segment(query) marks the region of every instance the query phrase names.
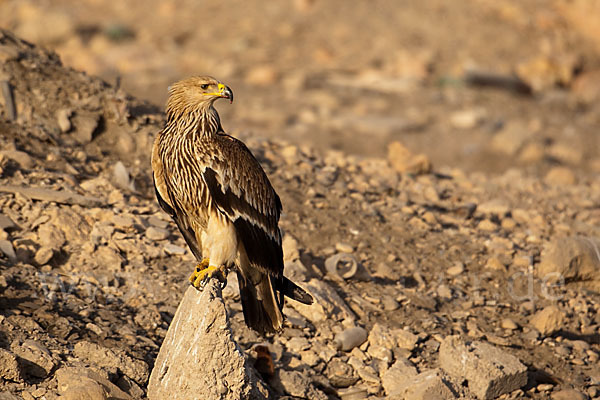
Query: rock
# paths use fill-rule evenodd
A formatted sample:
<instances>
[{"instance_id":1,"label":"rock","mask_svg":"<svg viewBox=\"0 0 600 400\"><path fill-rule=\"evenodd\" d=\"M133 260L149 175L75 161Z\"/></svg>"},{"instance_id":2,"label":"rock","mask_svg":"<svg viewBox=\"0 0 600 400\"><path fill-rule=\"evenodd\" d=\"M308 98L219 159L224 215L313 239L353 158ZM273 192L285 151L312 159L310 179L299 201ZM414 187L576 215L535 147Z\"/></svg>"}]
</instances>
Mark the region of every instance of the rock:
<instances>
[{"instance_id":1,"label":"rock","mask_svg":"<svg viewBox=\"0 0 600 400\"><path fill-rule=\"evenodd\" d=\"M72 134L76 141L81 144L86 144L92 141L94 134L98 128L100 119L100 116L97 114L83 111L75 113L71 120L71 121L75 128L75 130Z\"/></svg>"},{"instance_id":2,"label":"rock","mask_svg":"<svg viewBox=\"0 0 600 400\"><path fill-rule=\"evenodd\" d=\"M44 265L48 263L52 257L53 257L54 253L52 249L47 247L41 247L36 253L34 257L34 261L39 265Z\"/></svg>"},{"instance_id":3,"label":"rock","mask_svg":"<svg viewBox=\"0 0 600 400\"><path fill-rule=\"evenodd\" d=\"M38 237L40 245L53 250L60 251L66 240L63 232L57 227L51 223L46 223L38 226Z\"/></svg>"},{"instance_id":4,"label":"rock","mask_svg":"<svg viewBox=\"0 0 600 400\"><path fill-rule=\"evenodd\" d=\"M22 151L14 150L8 151L0 151L0 155L10 159L17 163L23 169L30 169L34 167L34 162L32 158L26 153Z\"/></svg>"},{"instance_id":5,"label":"rock","mask_svg":"<svg viewBox=\"0 0 600 400\"><path fill-rule=\"evenodd\" d=\"M398 172L402 173L421 174L425 174L430 172L432 168L432 164L426 155L422 154L415 155L400 142L393 142L388 145L388 161L393 168Z\"/></svg>"},{"instance_id":6,"label":"rock","mask_svg":"<svg viewBox=\"0 0 600 400\"><path fill-rule=\"evenodd\" d=\"M545 245L541 256L541 261L536 271L537 277L547 282L552 282L564 279L566 281L588 281L592 283L600 284L600 258L599 254L600 244L600 239L584 237L562 237L554 240Z\"/></svg>"},{"instance_id":7,"label":"rock","mask_svg":"<svg viewBox=\"0 0 600 400\"><path fill-rule=\"evenodd\" d=\"M359 346L367 340L367 332L364 328L356 326L356 327L349 328L337 334L334 340L334 344L338 350L346 351L350 351L354 348Z\"/></svg>"},{"instance_id":8,"label":"rock","mask_svg":"<svg viewBox=\"0 0 600 400\"><path fill-rule=\"evenodd\" d=\"M13 263L17 261L17 256L14 248L12 244L9 240L0 240L0 252L2 252L8 259L11 263Z\"/></svg>"},{"instance_id":9,"label":"rock","mask_svg":"<svg viewBox=\"0 0 600 400\"><path fill-rule=\"evenodd\" d=\"M447 274L454 277L454 276L458 276L462 274L464 271L464 264L460 262L454 265L446 270Z\"/></svg>"},{"instance_id":10,"label":"rock","mask_svg":"<svg viewBox=\"0 0 600 400\"><path fill-rule=\"evenodd\" d=\"M348 387L352 385L358 381L358 377L354 374L354 370L352 366L344 362L337 358L336 358L329 362L325 371L325 374L332 386L340 388L344 388Z\"/></svg>"},{"instance_id":11,"label":"rock","mask_svg":"<svg viewBox=\"0 0 600 400\"><path fill-rule=\"evenodd\" d=\"M247 363L244 353L233 339L226 311L216 279L211 281L200 294L193 286L186 291L172 321L155 363L148 386L148 399L188 399L193 398L214 399L262 399L268 397L265 387Z\"/></svg>"},{"instance_id":12,"label":"rock","mask_svg":"<svg viewBox=\"0 0 600 400\"><path fill-rule=\"evenodd\" d=\"M507 318L504 318L501 322L501 324L500 324L503 329L512 330L510 331L518 329L518 325L511 319Z\"/></svg>"},{"instance_id":13,"label":"rock","mask_svg":"<svg viewBox=\"0 0 600 400\"><path fill-rule=\"evenodd\" d=\"M128 170L125 166L121 161L117 161L113 167L113 180L115 185L122 189L135 191L135 187L133 181L132 181Z\"/></svg>"},{"instance_id":14,"label":"rock","mask_svg":"<svg viewBox=\"0 0 600 400\"><path fill-rule=\"evenodd\" d=\"M175 245L171 243L166 243L163 248L165 252L166 253L170 255L183 255L185 254L187 250L185 248Z\"/></svg>"},{"instance_id":15,"label":"rock","mask_svg":"<svg viewBox=\"0 0 600 400\"><path fill-rule=\"evenodd\" d=\"M368 353L371 357L383 360L388 364L392 363L393 357L392 351L397 345L395 336L391 329L379 323L375 323L369 333L368 340L369 345L368 349Z\"/></svg>"},{"instance_id":16,"label":"rock","mask_svg":"<svg viewBox=\"0 0 600 400\"><path fill-rule=\"evenodd\" d=\"M455 335L446 337L441 344L439 351L439 361L442 368L450 375L460 380L466 380L472 393L481 399L492 399L520 388L527 383L527 368L515 357L487 343L466 341Z\"/></svg>"},{"instance_id":17,"label":"rock","mask_svg":"<svg viewBox=\"0 0 600 400\"><path fill-rule=\"evenodd\" d=\"M555 392L552 393L551 398L553 400L588 400L588 396L576 390L572 389L566 389Z\"/></svg>"},{"instance_id":18,"label":"rock","mask_svg":"<svg viewBox=\"0 0 600 400\"><path fill-rule=\"evenodd\" d=\"M393 331L395 335L397 345L401 348L411 351L415 348L416 344L418 341L418 336L407 330L401 329L397 329Z\"/></svg>"},{"instance_id":19,"label":"rock","mask_svg":"<svg viewBox=\"0 0 600 400\"><path fill-rule=\"evenodd\" d=\"M97 344L86 341L81 341L75 344L73 351L74 355L92 364L102 368L111 369L117 369L130 378L142 385L148 380L148 366L144 361L132 358L122 351L114 350L102 346Z\"/></svg>"},{"instance_id":20,"label":"rock","mask_svg":"<svg viewBox=\"0 0 600 400\"><path fill-rule=\"evenodd\" d=\"M571 169L566 167L554 167L548 171L544 178L545 182L550 185L572 185L576 183L576 179L575 175Z\"/></svg>"},{"instance_id":21,"label":"rock","mask_svg":"<svg viewBox=\"0 0 600 400\"><path fill-rule=\"evenodd\" d=\"M16 357L14 354L7 350L0 348L0 378L6 381L10 381L21 382L23 379L21 374L21 370Z\"/></svg>"},{"instance_id":22,"label":"rock","mask_svg":"<svg viewBox=\"0 0 600 400\"><path fill-rule=\"evenodd\" d=\"M469 110L454 111L450 116L450 124L454 127L460 129L471 129L477 126L482 122L486 115L485 110L481 109L467 109Z\"/></svg>"},{"instance_id":23,"label":"rock","mask_svg":"<svg viewBox=\"0 0 600 400\"><path fill-rule=\"evenodd\" d=\"M154 241L158 241L167 239L170 235L170 231L166 229L152 226L146 230L146 236L149 239Z\"/></svg>"},{"instance_id":24,"label":"rock","mask_svg":"<svg viewBox=\"0 0 600 400\"><path fill-rule=\"evenodd\" d=\"M439 369L436 369L423 372L408 379L404 380L403 384L394 387L393 391L388 393L388 399L396 400L396 399L425 400L440 400L455 399L456 396L447 379L444 378L443 372Z\"/></svg>"},{"instance_id":25,"label":"rock","mask_svg":"<svg viewBox=\"0 0 600 400\"><path fill-rule=\"evenodd\" d=\"M17 229L18 227L11 218L3 214L0 214L0 230L9 231Z\"/></svg>"},{"instance_id":26,"label":"rock","mask_svg":"<svg viewBox=\"0 0 600 400\"><path fill-rule=\"evenodd\" d=\"M352 253L354 250L353 246L347 243L339 242L337 242L335 246L336 250L341 253Z\"/></svg>"},{"instance_id":27,"label":"rock","mask_svg":"<svg viewBox=\"0 0 600 400\"><path fill-rule=\"evenodd\" d=\"M11 350L18 356L23 372L28 375L39 378L44 378L48 376L56 366L57 362L44 345L37 341L31 340L26 340L19 346L15 345L11 345Z\"/></svg>"},{"instance_id":28,"label":"rock","mask_svg":"<svg viewBox=\"0 0 600 400\"><path fill-rule=\"evenodd\" d=\"M131 396L126 393L107 379L90 369L85 368L63 367L56 372L56 376L59 392L65 399L80 400L104 399L117 400L130 400Z\"/></svg>"},{"instance_id":29,"label":"rock","mask_svg":"<svg viewBox=\"0 0 600 400\"><path fill-rule=\"evenodd\" d=\"M70 118L72 114L72 110L70 109L63 109L65 108L58 110L56 114L57 123L61 131L61 132L66 133L71 130L72 126L70 119Z\"/></svg>"},{"instance_id":30,"label":"rock","mask_svg":"<svg viewBox=\"0 0 600 400\"><path fill-rule=\"evenodd\" d=\"M298 247L298 243L296 239L290 235L286 234L283 239L282 244L284 257L284 261L294 261L300 258L300 255Z\"/></svg>"},{"instance_id":31,"label":"rock","mask_svg":"<svg viewBox=\"0 0 600 400\"><path fill-rule=\"evenodd\" d=\"M490 145L491 149L496 152L511 156L515 156L532 134L531 129L520 122L509 122L502 130L495 134L491 140Z\"/></svg>"},{"instance_id":32,"label":"rock","mask_svg":"<svg viewBox=\"0 0 600 400\"><path fill-rule=\"evenodd\" d=\"M402 358L398 358L381 376L382 385L387 395L389 396L399 392L406 382L411 380L419 374L412 363L406 359Z\"/></svg>"},{"instance_id":33,"label":"rock","mask_svg":"<svg viewBox=\"0 0 600 400\"><path fill-rule=\"evenodd\" d=\"M562 311L558 307L553 305L554 306L549 306L538 312L531 318L530 323L542 336L546 336L558 331L562 328L564 324L565 318Z\"/></svg>"},{"instance_id":34,"label":"rock","mask_svg":"<svg viewBox=\"0 0 600 400\"><path fill-rule=\"evenodd\" d=\"M314 388L307 376L299 371L289 371L282 369L278 371L278 373L280 382L283 389L286 393L297 398L323 400L329 399L323 392L322 392Z\"/></svg>"},{"instance_id":35,"label":"rock","mask_svg":"<svg viewBox=\"0 0 600 400\"><path fill-rule=\"evenodd\" d=\"M344 320L353 321L357 319L352 311L334 289L321 280L314 278L304 284L303 288L309 292L314 297L314 303L310 305L306 305L299 302L290 301L289 305L298 311L300 314L313 323L330 319L339 321Z\"/></svg>"}]
</instances>

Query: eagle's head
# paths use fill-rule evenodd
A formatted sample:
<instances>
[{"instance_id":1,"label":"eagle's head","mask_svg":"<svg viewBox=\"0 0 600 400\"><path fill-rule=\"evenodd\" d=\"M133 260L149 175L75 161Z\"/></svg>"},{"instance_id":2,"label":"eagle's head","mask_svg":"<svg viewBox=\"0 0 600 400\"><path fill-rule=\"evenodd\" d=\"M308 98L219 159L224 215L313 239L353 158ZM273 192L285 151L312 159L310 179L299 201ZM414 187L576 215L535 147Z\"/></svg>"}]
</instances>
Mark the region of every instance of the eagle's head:
<instances>
[{"instance_id":1,"label":"eagle's head","mask_svg":"<svg viewBox=\"0 0 600 400\"><path fill-rule=\"evenodd\" d=\"M229 99L233 103L233 93L230 88L214 78L209 76L192 77L176 82L169 87L169 98L167 104L167 110L201 108L211 106L217 99L222 98Z\"/></svg>"}]
</instances>

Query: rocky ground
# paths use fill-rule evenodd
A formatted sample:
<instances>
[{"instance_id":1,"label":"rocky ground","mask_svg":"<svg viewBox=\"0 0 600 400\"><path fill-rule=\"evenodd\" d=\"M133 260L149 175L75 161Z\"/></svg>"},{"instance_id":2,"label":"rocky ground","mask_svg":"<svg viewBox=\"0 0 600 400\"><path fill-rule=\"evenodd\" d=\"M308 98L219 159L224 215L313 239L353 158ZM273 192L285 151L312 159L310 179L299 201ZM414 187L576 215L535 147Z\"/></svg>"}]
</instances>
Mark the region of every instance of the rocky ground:
<instances>
[{"instance_id":1,"label":"rocky ground","mask_svg":"<svg viewBox=\"0 0 600 400\"><path fill-rule=\"evenodd\" d=\"M420 398L586 399L600 397L600 294L600 240L600 185L596 177L598 157L597 139L574 126L570 138L545 141L535 121L529 121L527 141L511 123L493 133L496 153L538 161L542 168L511 168L497 175L431 164L429 155L413 153L397 141L387 146L387 158L369 157L241 134L265 167L285 206L282 221L287 275L313 293L317 303L309 308L292 302L286 304L287 326L281 335L264 339L245 328L235 284L223 291L234 337L265 381L272 398L284 396L315 399ZM160 210L153 197L149 167L149 144L164 120L157 106L127 96L123 90L61 65L57 56L2 32L0 36L1 109L0 272L0 398L91 398L143 398L157 353L184 292L194 262L176 228ZM459 127L477 129L479 114L467 112L449 117ZM597 119L591 105L576 122L592 127ZM369 90L361 86L350 89L351 96L364 96ZM274 370L264 366L264 359L274 361ZM571 100L560 96L559 105Z\"/></svg>"}]
</instances>

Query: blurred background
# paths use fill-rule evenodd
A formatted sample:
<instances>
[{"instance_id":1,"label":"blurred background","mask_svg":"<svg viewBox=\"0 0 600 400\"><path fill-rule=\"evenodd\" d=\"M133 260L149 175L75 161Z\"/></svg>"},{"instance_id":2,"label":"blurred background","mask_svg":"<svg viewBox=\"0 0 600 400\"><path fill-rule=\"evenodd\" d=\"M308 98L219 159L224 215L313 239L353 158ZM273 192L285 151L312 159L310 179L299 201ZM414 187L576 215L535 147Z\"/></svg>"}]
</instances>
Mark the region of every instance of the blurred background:
<instances>
[{"instance_id":1,"label":"blurred background","mask_svg":"<svg viewBox=\"0 0 600 400\"><path fill-rule=\"evenodd\" d=\"M600 172L600 111L600 0L467 0L450 2L446 0L363 1L331 0L284 0L280 1L238 0L201 1L187 0L104 1L100 0L0 0L0 25L30 41L56 51L66 65L115 83L118 78L124 91L153 103L160 112L166 99L166 88L171 82L195 74L210 74L230 85L236 96L235 104L218 103L225 129L236 136L280 137L290 142L322 149L336 149L360 156L387 156L390 142L399 141L415 153L424 153L434 164L495 173L517 166L542 174L558 165L576 172Z\"/></svg>"}]
</instances>

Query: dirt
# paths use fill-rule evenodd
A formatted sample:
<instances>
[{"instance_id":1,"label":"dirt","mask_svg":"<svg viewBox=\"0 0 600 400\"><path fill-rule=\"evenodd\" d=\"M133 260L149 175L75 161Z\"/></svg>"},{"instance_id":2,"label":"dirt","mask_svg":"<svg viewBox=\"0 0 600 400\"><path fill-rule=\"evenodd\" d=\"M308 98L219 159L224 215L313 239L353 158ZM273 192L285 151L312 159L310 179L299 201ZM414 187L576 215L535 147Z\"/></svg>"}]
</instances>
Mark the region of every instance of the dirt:
<instances>
[{"instance_id":1,"label":"dirt","mask_svg":"<svg viewBox=\"0 0 600 400\"><path fill-rule=\"evenodd\" d=\"M574 274L556 284L536 273L544 256L556 252L556 237L600 237L600 204L597 82L590 78L599 70L598 44L582 18L585 2L510 2L502 5L479 0L449 6L446 2L406 3L376 2L348 7L346 3L306 1L262 5L232 1L203 6L184 2L129 3L0 2L0 24L56 50L61 56L20 40L7 31L0 34L0 79L10 82L16 106L16 120L9 117L6 98L0 99L0 204L1 210L0 345L6 362L19 368L0 369L0 389L25 398L57 398L69 368L94 372L91 384L139 398L146 394L148 375L184 290L194 261L179 234L153 198L149 162L150 141L163 124L162 105L168 84L180 77L207 71L234 88L234 105L218 104L225 129L246 141L262 163L285 204L281 225L286 235L286 273L321 296L321 305L308 310L291 303L285 308L289 324L281 335L264 340L245 327L233 285L225 295L235 337L250 358L256 357L255 344L267 344L278 374L265 378L274 396L349 398L352 389L376 399L390 393L381 380L394 362L406 359L420 374L440 367L439 346L450 334L488 343L515 357L527 367L527 384L501 397L545 399L573 389L592 398L600 396L600 356L599 278ZM384 343L389 353L378 353L374 338L348 351L336 351L335 335L354 324L370 332L401 329L414 335L415 341ZM422 153L434 164L431 173L415 174L398 171L391 141L400 141L415 154ZM326 260L338 253L350 253L368 275L341 279L326 271ZM504 84L483 87L468 82L474 69L502 77ZM453 393L462 398L473 398L466 378L445 373Z\"/></svg>"}]
</instances>

